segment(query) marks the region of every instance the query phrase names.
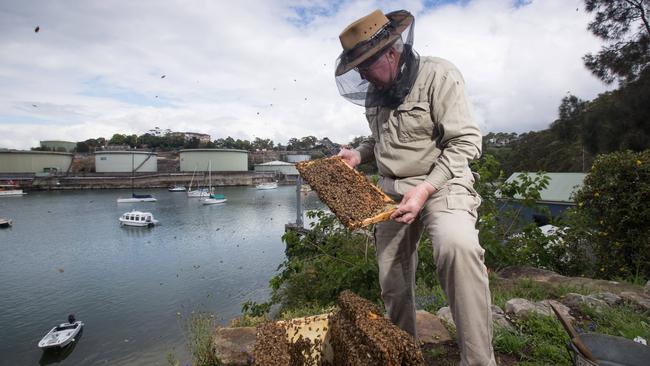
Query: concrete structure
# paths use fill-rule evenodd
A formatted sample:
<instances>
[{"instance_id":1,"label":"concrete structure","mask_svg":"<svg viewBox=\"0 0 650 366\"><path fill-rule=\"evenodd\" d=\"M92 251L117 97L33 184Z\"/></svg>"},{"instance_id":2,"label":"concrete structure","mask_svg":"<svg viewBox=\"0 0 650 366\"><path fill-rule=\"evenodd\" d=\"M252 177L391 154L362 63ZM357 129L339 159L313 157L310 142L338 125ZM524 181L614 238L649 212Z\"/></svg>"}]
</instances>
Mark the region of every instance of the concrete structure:
<instances>
[{"instance_id":1,"label":"concrete structure","mask_svg":"<svg viewBox=\"0 0 650 366\"><path fill-rule=\"evenodd\" d=\"M280 174L292 176L296 176L299 174L296 168L294 163L291 163L279 161L266 162L268 163L256 164L253 169L257 172L275 172L276 174Z\"/></svg>"},{"instance_id":2,"label":"concrete structure","mask_svg":"<svg viewBox=\"0 0 650 366\"><path fill-rule=\"evenodd\" d=\"M144 151L95 151L95 171L99 173L110 173L131 172L135 169L135 172L157 172L157 154L155 153Z\"/></svg>"},{"instance_id":3,"label":"concrete structure","mask_svg":"<svg viewBox=\"0 0 650 366\"><path fill-rule=\"evenodd\" d=\"M208 171L208 166L211 162L211 168L213 172L225 172L248 171L248 153L246 150L224 149L185 149L180 151L180 172Z\"/></svg>"},{"instance_id":4,"label":"concrete structure","mask_svg":"<svg viewBox=\"0 0 650 366\"><path fill-rule=\"evenodd\" d=\"M45 149L49 151L62 152L73 152L76 147L76 142L65 141L53 140L49 140L45 141L40 141L40 145L42 149Z\"/></svg>"},{"instance_id":5,"label":"concrete structure","mask_svg":"<svg viewBox=\"0 0 650 366\"><path fill-rule=\"evenodd\" d=\"M44 173L67 172L71 164L73 158L73 154L60 152L32 151L8 150L0 150L0 173Z\"/></svg>"},{"instance_id":6,"label":"concrete structure","mask_svg":"<svg viewBox=\"0 0 650 366\"><path fill-rule=\"evenodd\" d=\"M311 159L311 156L308 154L287 154L286 158L289 163L295 163L303 161L307 161Z\"/></svg>"}]
</instances>

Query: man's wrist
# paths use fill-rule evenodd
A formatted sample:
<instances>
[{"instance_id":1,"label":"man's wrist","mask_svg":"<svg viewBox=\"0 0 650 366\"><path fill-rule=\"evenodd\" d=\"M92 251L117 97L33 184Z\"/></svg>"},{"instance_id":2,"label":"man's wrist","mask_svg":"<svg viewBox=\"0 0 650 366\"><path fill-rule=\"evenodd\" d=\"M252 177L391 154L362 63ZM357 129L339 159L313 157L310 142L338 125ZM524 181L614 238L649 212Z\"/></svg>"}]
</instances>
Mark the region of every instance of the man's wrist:
<instances>
[{"instance_id":1,"label":"man's wrist","mask_svg":"<svg viewBox=\"0 0 650 366\"><path fill-rule=\"evenodd\" d=\"M427 194L427 197L430 197L434 192L435 194L436 189L434 186L429 183L425 181L425 182L420 183L419 187L420 186Z\"/></svg>"}]
</instances>

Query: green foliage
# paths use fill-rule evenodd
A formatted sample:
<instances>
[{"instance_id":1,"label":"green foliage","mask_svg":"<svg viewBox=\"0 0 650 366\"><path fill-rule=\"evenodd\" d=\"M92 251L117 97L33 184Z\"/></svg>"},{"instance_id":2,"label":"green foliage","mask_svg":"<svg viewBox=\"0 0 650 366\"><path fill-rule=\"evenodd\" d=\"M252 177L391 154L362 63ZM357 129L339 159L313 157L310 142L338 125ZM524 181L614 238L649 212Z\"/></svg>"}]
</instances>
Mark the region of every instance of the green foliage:
<instances>
[{"instance_id":1,"label":"green foliage","mask_svg":"<svg viewBox=\"0 0 650 366\"><path fill-rule=\"evenodd\" d=\"M599 156L593 166L582 187L575 195L575 199L578 203L577 212L584 221L584 227L573 227L570 238L575 241L581 240L591 245L598 276L607 278L620 277L650 277L650 209L650 150L637 153L628 151Z\"/></svg>"},{"instance_id":2,"label":"green foliage","mask_svg":"<svg viewBox=\"0 0 650 366\"><path fill-rule=\"evenodd\" d=\"M582 306L581 312L588 318L582 322L582 330L589 331L632 339L639 336L645 339L650 339L650 321L647 313L639 313L629 305L625 304L608 307L600 310L587 306Z\"/></svg>"},{"instance_id":3,"label":"green foliage","mask_svg":"<svg viewBox=\"0 0 650 366\"><path fill-rule=\"evenodd\" d=\"M593 34L606 42L598 54L586 54L583 59L586 65L594 74L605 82L610 83L616 79L626 82L634 81L638 76L650 63L650 20L649 13L650 9L647 0L585 0L585 10L590 13L596 13L593 21L589 23L588 28Z\"/></svg>"},{"instance_id":4,"label":"green foliage","mask_svg":"<svg viewBox=\"0 0 650 366\"><path fill-rule=\"evenodd\" d=\"M555 317L543 316L532 313L523 318L517 319L514 323L516 329L515 332L500 328L496 328L494 339L494 346L496 351L515 355L519 359L527 364L544 365L571 365L566 349L567 336L562 327Z\"/></svg>"},{"instance_id":5,"label":"green foliage","mask_svg":"<svg viewBox=\"0 0 650 366\"><path fill-rule=\"evenodd\" d=\"M214 314L207 312L196 312L192 311L184 321L182 328L187 344L189 350L193 360L192 365L197 366L218 366L222 364L216 356L214 346L214 333L216 326L216 318ZM166 359L169 365L176 365L180 364L173 353L167 352ZM178 319L183 319L180 315Z\"/></svg>"},{"instance_id":6,"label":"green foliage","mask_svg":"<svg viewBox=\"0 0 650 366\"><path fill-rule=\"evenodd\" d=\"M289 230L282 238L286 245L286 259L279 267L280 273L270 281L272 292L272 302L281 304L281 312L307 307L327 307L332 305L341 291L348 289L371 301L379 302L380 294L378 279L378 269L375 257L375 249L371 242L369 233L363 230L351 231L342 226L333 215L320 211L311 211L306 214L316 221L309 232L303 235Z\"/></svg>"}]
</instances>

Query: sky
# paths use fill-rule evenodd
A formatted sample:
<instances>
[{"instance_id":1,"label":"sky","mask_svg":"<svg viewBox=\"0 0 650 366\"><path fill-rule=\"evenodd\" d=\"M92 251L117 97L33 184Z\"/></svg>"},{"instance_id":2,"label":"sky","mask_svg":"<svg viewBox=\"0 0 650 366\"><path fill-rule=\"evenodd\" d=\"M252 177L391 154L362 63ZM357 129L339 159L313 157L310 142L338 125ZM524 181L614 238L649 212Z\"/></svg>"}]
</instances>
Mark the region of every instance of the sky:
<instances>
[{"instance_id":1,"label":"sky","mask_svg":"<svg viewBox=\"0 0 650 366\"><path fill-rule=\"evenodd\" d=\"M415 15L414 49L422 56L438 56L453 62L462 72L481 132L524 132L545 129L557 116L557 107L568 92L588 101L610 88L597 79L582 65L582 55L598 51L602 43L585 29L592 16L585 12L582 0L485 0L329 1L287 0L235 1L207 0L106 1L98 0L0 0L0 148L29 149L43 140L79 141L121 133L140 135L153 128L208 133L213 139L229 137L245 139L268 138L283 145L292 137L314 136L345 144L357 136L370 134L362 109L339 96L334 77L334 63L342 49L337 35L350 23L378 8L386 12L405 8Z\"/></svg>"}]
</instances>

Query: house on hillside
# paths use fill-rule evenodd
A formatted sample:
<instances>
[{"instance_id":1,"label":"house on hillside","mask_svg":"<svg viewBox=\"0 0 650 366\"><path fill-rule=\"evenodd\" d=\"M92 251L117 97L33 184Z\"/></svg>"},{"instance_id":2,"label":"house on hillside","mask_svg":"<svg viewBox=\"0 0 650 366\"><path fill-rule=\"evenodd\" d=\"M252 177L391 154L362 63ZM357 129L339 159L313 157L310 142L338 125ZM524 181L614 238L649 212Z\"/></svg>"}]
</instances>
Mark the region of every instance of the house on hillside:
<instances>
[{"instance_id":1,"label":"house on hillside","mask_svg":"<svg viewBox=\"0 0 650 366\"><path fill-rule=\"evenodd\" d=\"M545 173L549 178L549 183L547 187L540 191L540 199L535 203L539 207L547 207L553 217L560 216L567 208L577 205L572 199L572 194L582 186L587 173ZM521 216L526 222L536 221L539 226L548 224L549 218L541 215L530 208L524 207L515 195L515 199L508 202L508 206L516 209L522 207ZM505 181L509 183L519 180L519 176L522 172L515 172ZM522 173L526 175L532 178L538 173L527 172Z\"/></svg>"}]
</instances>

